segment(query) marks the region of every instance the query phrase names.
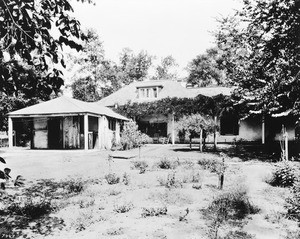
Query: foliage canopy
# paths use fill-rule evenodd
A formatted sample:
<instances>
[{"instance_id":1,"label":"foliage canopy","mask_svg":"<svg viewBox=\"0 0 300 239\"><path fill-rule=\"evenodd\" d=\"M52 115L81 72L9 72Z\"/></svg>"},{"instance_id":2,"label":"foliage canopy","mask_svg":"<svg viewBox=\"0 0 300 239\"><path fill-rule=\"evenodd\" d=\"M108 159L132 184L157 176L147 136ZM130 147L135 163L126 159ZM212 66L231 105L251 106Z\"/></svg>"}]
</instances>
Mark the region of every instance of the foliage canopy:
<instances>
[{"instance_id":1,"label":"foliage canopy","mask_svg":"<svg viewBox=\"0 0 300 239\"><path fill-rule=\"evenodd\" d=\"M262 112L277 116L290 114L299 115L300 109L300 26L300 0L243 0L243 10L238 11L234 17L222 19L219 30L216 34L216 38L218 46L223 51L224 57L224 63L227 75L230 79L232 84L238 86L236 92L237 102L242 105L249 108L249 112Z\"/></svg>"}]
</instances>

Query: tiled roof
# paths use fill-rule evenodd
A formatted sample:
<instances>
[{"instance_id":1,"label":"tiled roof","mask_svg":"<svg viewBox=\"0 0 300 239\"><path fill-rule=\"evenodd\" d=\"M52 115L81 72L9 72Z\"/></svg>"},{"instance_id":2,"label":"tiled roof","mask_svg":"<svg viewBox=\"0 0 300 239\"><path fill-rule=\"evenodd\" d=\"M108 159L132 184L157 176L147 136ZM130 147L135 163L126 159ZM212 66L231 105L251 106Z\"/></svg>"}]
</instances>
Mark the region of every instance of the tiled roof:
<instances>
[{"instance_id":1,"label":"tiled roof","mask_svg":"<svg viewBox=\"0 0 300 239\"><path fill-rule=\"evenodd\" d=\"M15 111L9 113L8 115L14 117L21 116L28 117L34 115L57 115L70 114L89 113L98 115L102 115L123 120L128 120L127 118L121 115L116 113L110 109L104 106L102 106L94 102L85 102L67 97L66 96L62 96L57 98L31 106Z\"/></svg>"},{"instance_id":2,"label":"tiled roof","mask_svg":"<svg viewBox=\"0 0 300 239\"><path fill-rule=\"evenodd\" d=\"M212 87L188 88L184 87L180 82L168 80L160 80L154 81L155 80L151 81L135 82L129 85L124 87L108 96L97 102L100 104L106 106L113 106L116 104L123 105L129 102L135 103L139 103L148 102L170 97L171 98L175 97L182 98L193 98L200 94L206 96L210 97L221 94L226 95L230 95L232 89L225 87L218 87L220 86ZM154 87L156 86L161 86L162 88L157 98L148 98L138 99L138 89L145 87Z\"/></svg>"}]
</instances>

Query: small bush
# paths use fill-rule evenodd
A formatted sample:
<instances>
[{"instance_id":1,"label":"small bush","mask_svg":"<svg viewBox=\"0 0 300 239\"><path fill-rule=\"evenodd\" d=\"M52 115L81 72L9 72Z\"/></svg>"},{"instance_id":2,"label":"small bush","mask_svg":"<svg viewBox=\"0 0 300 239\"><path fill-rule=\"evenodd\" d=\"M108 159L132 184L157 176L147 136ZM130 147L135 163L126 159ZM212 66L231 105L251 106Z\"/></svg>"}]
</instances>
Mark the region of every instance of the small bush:
<instances>
[{"instance_id":1,"label":"small bush","mask_svg":"<svg viewBox=\"0 0 300 239\"><path fill-rule=\"evenodd\" d=\"M135 169L139 169L140 170L140 174L146 173L145 172L149 165L148 164L146 161L142 160L143 161L132 161L133 165L133 166Z\"/></svg>"},{"instance_id":2,"label":"small bush","mask_svg":"<svg viewBox=\"0 0 300 239\"><path fill-rule=\"evenodd\" d=\"M73 193L77 194L81 193L84 189L84 183L81 178L77 178L79 179L72 179L62 183L64 188L69 192L67 193Z\"/></svg>"},{"instance_id":3,"label":"small bush","mask_svg":"<svg viewBox=\"0 0 300 239\"><path fill-rule=\"evenodd\" d=\"M167 174L167 179L163 178L158 178L158 183L159 181L160 186L165 186L167 188L177 188L182 187L182 181L176 178L176 176L175 172L174 172Z\"/></svg>"},{"instance_id":4,"label":"small bush","mask_svg":"<svg viewBox=\"0 0 300 239\"><path fill-rule=\"evenodd\" d=\"M217 221L222 222L227 220L230 219L236 220L237 219L241 219L245 218L248 214L256 213L258 209L254 207L249 201L246 190L242 189L235 189L232 191L230 191L222 194L215 198L208 208L208 212L214 216Z\"/></svg>"},{"instance_id":5,"label":"small bush","mask_svg":"<svg viewBox=\"0 0 300 239\"><path fill-rule=\"evenodd\" d=\"M290 196L286 199L286 203L285 207L287 210L287 216L290 218L300 221L300 182L298 182L291 188L291 192Z\"/></svg>"},{"instance_id":6,"label":"small bush","mask_svg":"<svg viewBox=\"0 0 300 239\"><path fill-rule=\"evenodd\" d=\"M110 174L106 174L104 177L108 184L112 185L113 184L118 184L120 181L120 177L119 177L114 173L108 173Z\"/></svg>"},{"instance_id":7,"label":"small bush","mask_svg":"<svg viewBox=\"0 0 300 239\"><path fill-rule=\"evenodd\" d=\"M79 203L79 207L82 208L87 208L93 206L95 203L95 199L93 198L82 198L77 202Z\"/></svg>"},{"instance_id":8,"label":"small bush","mask_svg":"<svg viewBox=\"0 0 300 239\"><path fill-rule=\"evenodd\" d=\"M200 184L193 184L192 187L193 189L200 190L202 187L202 185Z\"/></svg>"},{"instance_id":9,"label":"small bush","mask_svg":"<svg viewBox=\"0 0 300 239\"><path fill-rule=\"evenodd\" d=\"M202 174L201 176L200 172L194 172L194 170L191 176L191 182L193 183L197 183L202 182Z\"/></svg>"},{"instance_id":10,"label":"small bush","mask_svg":"<svg viewBox=\"0 0 300 239\"><path fill-rule=\"evenodd\" d=\"M110 236L115 236L124 234L124 229L121 227L117 228L111 228L107 229L107 230L106 234Z\"/></svg>"},{"instance_id":11,"label":"small bush","mask_svg":"<svg viewBox=\"0 0 300 239\"><path fill-rule=\"evenodd\" d=\"M130 176L125 172L123 175L122 182L125 183L123 184L127 186L128 184L129 186L130 180Z\"/></svg>"},{"instance_id":12,"label":"small bush","mask_svg":"<svg viewBox=\"0 0 300 239\"><path fill-rule=\"evenodd\" d=\"M237 230L239 231L231 231L222 239L253 239L256 237L252 235L247 233L248 232L241 231Z\"/></svg>"},{"instance_id":13,"label":"small bush","mask_svg":"<svg viewBox=\"0 0 300 239\"><path fill-rule=\"evenodd\" d=\"M165 207L156 207L146 208L142 208L143 211L141 215L143 216L141 217L148 217L155 216L166 215L167 213L167 207L163 206Z\"/></svg>"},{"instance_id":14,"label":"small bush","mask_svg":"<svg viewBox=\"0 0 300 239\"><path fill-rule=\"evenodd\" d=\"M111 196L116 196L122 193L120 192L122 191L115 189L111 189L110 191L109 189L108 195Z\"/></svg>"},{"instance_id":15,"label":"small bush","mask_svg":"<svg viewBox=\"0 0 300 239\"><path fill-rule=\"evenodd\" d=\"M219 173L217 174L224 172L226 167L224 163L222 161L215 159L207 159L203 158L203 159L198 160L198 164L205 170L208 170L213 173Z\"/></svg>"},{"instance_id":16,"label":"small bush","mask_svg":"<svg viewBox=\"0 0 300 239\"><path fill-rule=\"evenodd\" d=\"M299 239L300 237L300 230L299 229L295 231L288 230L287 233L287 234L285 238L286 239Z\"/></svg>"},{"instance_id":17,"label":"small bush","mask_svg":"<svg viewBox=\"0 0 300 239\"><path fill-rule=\"evenodd\" d=\"M163 158L157 163L157 167L161 169L175 169L178 165L178 160L176 161L172 161L165 157Z\"/></svg>"},{"instance_id":18,"label":"small bush","mask_svg":"<svg viewBox=\"0 0 300 239\"><path fill-rule=\"evenodd\" d=\"M118 213L125 213L129 211L133 208L133 204L131 203L126 203L119 205L115 205L114 207L114 211Z\"/></svg>"},{"instance_id":19,"label":"small bush","mask_svg":"<svg viewBox=\"0 0 300 239\"><path fill-rule=\"evenodd\" d=\"M30 220L39 218L50 213L53 209L49 200L47 200L39 198L31 198L28 200L23 204L17 203L13 203L7 208L10 213L13 214L21 216L25 216L30 219Z\"/></svg>"},{"instance_id":20,"label":"small bush","mask_svg":"<svg viewBox=\"0 0 300 239\"><path fill-rule=\"evenodd\" d=\"M275 170L273 172L271 180L268 183L273 186L286 187L292 187L297 178L296 174L296 170L295 170L293 165L289 162L280 162L275 166Z\"/></svg>"},{"instance_id":21,"label":"small bush","mask_svg":"<svg viewBox=\"0 0 300 239\"><path fill-rule=\"evenodd\" d=\"M121 134L121 143L124 150L127 150L138 147L143 144L147 143L151 141L151 138L147 135L138 130L138 125L133 121L128 121L130 122L125 122L124 125L123 130Z\"/></svg>"}]
</instances>

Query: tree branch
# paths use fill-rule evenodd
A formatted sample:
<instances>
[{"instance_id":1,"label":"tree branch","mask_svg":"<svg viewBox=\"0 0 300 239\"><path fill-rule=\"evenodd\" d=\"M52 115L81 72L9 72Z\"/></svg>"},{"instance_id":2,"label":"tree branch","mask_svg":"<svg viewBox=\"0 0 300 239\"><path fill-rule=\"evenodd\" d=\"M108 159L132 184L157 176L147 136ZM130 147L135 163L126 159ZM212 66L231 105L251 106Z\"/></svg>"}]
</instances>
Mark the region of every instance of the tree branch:
<instances>
[{"instance_id":1,"label":"tree branch","mask_svg":"<svg viewBox=\"0 0 300 239\"><path fill-rule=\"evenodd\" d=\"M23 30L21 26L16 23L6 3L5 0L2 0L2 1L4 4L7 10L12 21L14 25L18 27L25 35L34 41L34 40L27 32Z\"/></svg>"}]
</instances>

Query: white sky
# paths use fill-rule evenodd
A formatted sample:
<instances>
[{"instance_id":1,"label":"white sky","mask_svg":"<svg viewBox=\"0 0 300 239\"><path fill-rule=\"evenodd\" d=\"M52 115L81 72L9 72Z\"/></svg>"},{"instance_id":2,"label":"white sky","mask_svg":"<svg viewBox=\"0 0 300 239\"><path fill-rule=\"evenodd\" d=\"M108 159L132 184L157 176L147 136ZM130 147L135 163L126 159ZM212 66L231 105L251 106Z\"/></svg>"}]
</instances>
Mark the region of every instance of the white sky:
<instances>
[{"instance_id":1,"label":"white sky","mask_svg":"<svg viewBox=\"0 0 300 239\"><path fill-rule=\"evenodd\" d=\"M226 16L241 5L239 0L94 0L96 5L72 1L76 17L81 23L83 28L92 28L96 29L104 45L105 53L106 57L114 61L118 61L119 55L123 48L127 47L137 53L141 50L146 50L149 54L157 56L158 60L168 55L172 55L176 60L179 65L178 73L182 76L186 75L184 69L191 60L199 54L204 53L207 48L213 46L213 38L210 32L216 29L217 23L215 17Z\"/></svg>"}]
</instances>

